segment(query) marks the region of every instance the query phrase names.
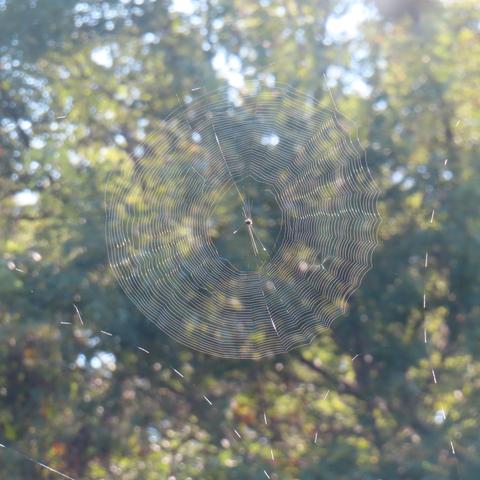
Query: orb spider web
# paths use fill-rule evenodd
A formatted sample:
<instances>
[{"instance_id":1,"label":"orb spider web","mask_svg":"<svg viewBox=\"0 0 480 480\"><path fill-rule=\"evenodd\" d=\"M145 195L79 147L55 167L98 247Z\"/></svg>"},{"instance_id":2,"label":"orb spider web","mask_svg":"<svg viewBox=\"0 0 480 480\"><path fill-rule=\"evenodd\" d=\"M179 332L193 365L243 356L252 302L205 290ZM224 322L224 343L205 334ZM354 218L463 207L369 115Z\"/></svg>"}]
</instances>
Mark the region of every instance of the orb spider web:
<instances>
[{"instance_id":1,"label":"orb spider web","mask_svg":"<svg viewBox=\"0 0 480 480\"><path fill-rule=\"evenodd\" d=\"M150 321L179 342L204 353L227 358L258 358L285 352L308 343L346 311L348 300L372 265L372 254L377 244L378 213L377 208L378 189L373 180L357 137L351 135L355 127L336 110L321 106L318 101L287 86L270 87L255 82L239 89L223 88L194 99L178 108L149 136L131 159L110 175L106 190L106 240L110 265L123 290Z\"/></svg>"}]
</instances>

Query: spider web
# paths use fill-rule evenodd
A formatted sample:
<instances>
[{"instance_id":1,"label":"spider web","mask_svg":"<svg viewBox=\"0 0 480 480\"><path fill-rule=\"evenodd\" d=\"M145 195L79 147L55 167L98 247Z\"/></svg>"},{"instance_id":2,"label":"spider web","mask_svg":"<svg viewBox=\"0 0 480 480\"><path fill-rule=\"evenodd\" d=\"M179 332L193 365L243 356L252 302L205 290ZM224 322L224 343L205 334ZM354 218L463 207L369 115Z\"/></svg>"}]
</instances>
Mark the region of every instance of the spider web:
<instances>
[{"instance_id":1,"label":"spider web","mask_svg":"<svg viewBox=\"0 0 480 480\"><path fill-rule=\"evenodd\" d=\"M257 358L284 352L308 343L346 310L348 299L371 267L379 220L376 205L379 192L370 174L363 151L357 139L350 135L353 126L336 111L322 106L315 100L287 86L269 87L253 82L242 89L223 88L197 98L177 108L118 171L110 176L106 190L106 240L110 264L121 287L146 317L174 339L201 352L228 358Z\"/></svg>"}]
</instances>

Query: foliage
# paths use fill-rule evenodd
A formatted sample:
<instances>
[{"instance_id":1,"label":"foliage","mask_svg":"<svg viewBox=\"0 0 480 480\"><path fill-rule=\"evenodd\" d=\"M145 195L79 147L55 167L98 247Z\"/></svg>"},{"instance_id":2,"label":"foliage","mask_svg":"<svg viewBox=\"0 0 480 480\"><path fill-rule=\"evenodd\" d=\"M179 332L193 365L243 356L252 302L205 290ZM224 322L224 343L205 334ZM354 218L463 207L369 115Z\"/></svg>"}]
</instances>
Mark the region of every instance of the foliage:
<instances>
[{"instance_id":1,"label":"foliage","mask_svg":"<svg viewBox=\"0 0 480 480\"><path fill-rule=\"evenodd\" d=\"M478 407L480 402L479 313L480 284L479 161L480 12L476 1L392 1L266 0L169 2L165 0L0 0L0 333L0 441L77 479L204 478L213 480L264 478L264 468L272 478L311 479L477 479L479 470ZM209 90L244 77L283 82L330 103L323 78L325 73L339 109L357 123L372 172L382 189L380 244L374 259L375 266L353 298L349 313L308 347L261 362L220 361L183 348L147 322L119 289L106 263L103 194L108 175L129 158L144 139L194 88ZM58 478L55 474L7 449L0 449L2 479ZM428 297L428 347L423 343L422 298L425 278ZM424 254L429 250L429 270L424 270ZM73 304L78 306L85 324L81 325ZM447 412L447 421L438 420L442 407ZM208 409L203 393L217 407ZM151 352L148 356L136 348L141 344ZM99 334L100 330L115 333L112 337ZM184 373L183 382L171 368ZM431 378L434 367L439 383ZM429 223L432 208L436 221Z\"/></svg>"}]
</instances>

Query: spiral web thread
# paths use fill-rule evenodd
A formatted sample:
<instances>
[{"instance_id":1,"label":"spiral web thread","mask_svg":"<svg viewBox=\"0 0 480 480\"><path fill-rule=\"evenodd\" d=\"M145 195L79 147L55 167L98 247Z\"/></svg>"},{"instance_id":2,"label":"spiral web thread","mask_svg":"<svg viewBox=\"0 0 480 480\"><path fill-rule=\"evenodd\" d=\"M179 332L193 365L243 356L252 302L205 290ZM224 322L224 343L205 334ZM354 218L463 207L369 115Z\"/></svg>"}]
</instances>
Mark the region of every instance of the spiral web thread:
<instances>
[{"instance_id":1,"label":"spiral web thread","mask_svg":"<svg viewBox=\"0 0 480 480\"><path fill-rule=\"evenodd\" d=\"M377 244L378 215L376 205L379 192L369 172L361 145L348 132L352 125L336 111L320 106L317 101L288 87L278 86L273 88L255 84L240 91L224 88L200 97L176 109L144 143L142 151L110 176L106 191L106 238L110 264L123 290L150 320L174 339L204 353L231 358L257 358L284 352L308 343L345 311L348 299L372 265L372 254Z\"/></svg>"}]
</instances>

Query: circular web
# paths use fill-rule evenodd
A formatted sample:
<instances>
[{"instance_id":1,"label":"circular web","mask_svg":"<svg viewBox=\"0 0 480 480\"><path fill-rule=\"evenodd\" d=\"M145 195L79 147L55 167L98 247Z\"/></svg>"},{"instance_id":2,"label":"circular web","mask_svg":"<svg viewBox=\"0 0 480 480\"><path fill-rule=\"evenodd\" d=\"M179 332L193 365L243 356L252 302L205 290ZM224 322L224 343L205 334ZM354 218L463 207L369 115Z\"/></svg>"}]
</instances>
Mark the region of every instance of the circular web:
<instances>
[{"instance_id":1,"label":"circular web","mask_svg":"<svg viewBox=\"0 0 480 480\"><path fill-rule=\"evenodd\" d=\"M111 175L106 196L106 237L110 263L122 288L144 314L162 330L183 344L212 355L235 358L255 358L287 351L308 343L346 309L347 300L370 268L379 220L376 208L378 190L371 177L360 144L348 134L349 122L337 112L321 106L313 99L288 87L265 87L257 84L241 91L225 88L193 100L175 110L129 162L125 162L120 172Z\"/></svg>"}]
</instances>

